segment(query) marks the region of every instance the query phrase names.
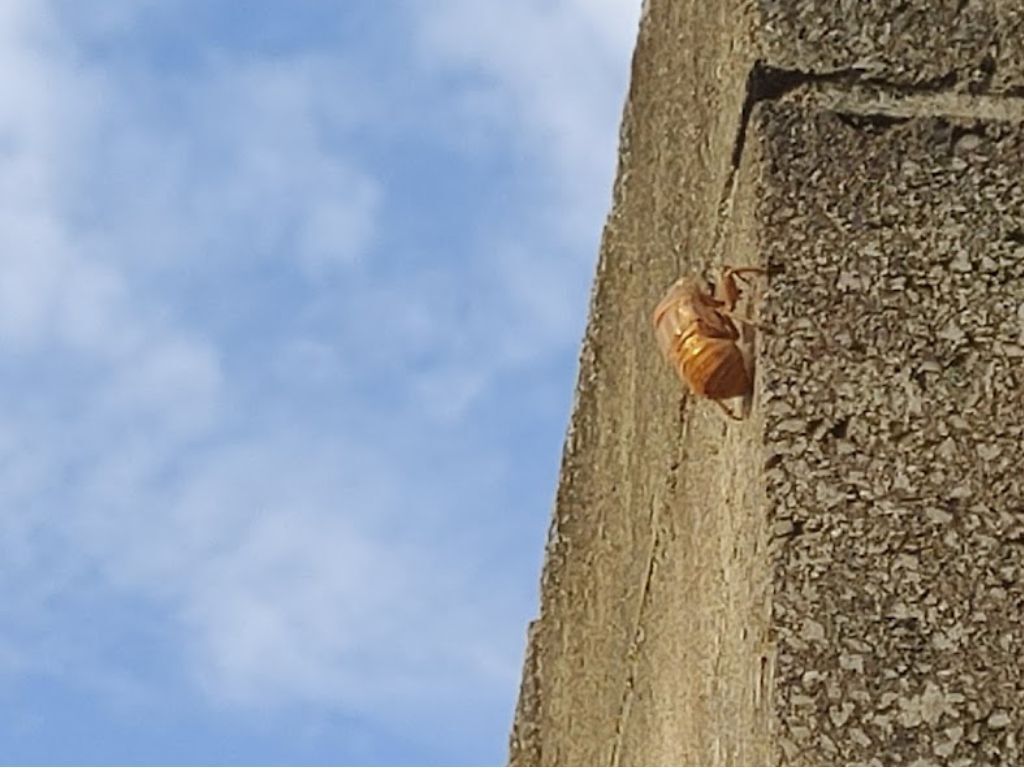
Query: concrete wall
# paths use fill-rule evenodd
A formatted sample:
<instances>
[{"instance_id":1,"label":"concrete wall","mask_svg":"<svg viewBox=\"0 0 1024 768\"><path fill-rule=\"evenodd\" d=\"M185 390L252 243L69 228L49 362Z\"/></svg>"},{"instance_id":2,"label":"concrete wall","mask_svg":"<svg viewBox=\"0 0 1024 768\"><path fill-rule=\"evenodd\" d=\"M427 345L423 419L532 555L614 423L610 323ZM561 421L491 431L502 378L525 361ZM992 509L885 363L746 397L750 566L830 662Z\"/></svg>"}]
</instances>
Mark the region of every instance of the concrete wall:
<instances>
[{"instance_id":1,"label":"concrete wall","mask_svg":"<svg viewBox=\"0 0 1024 768\"><path fill-rule=\"evenodd\" d=\"M645 5L623 124L619 173L601 252L541 587L540 617L531 626L510 757L512 764L1003 762L1024 761L1024 188L1024 3L991 0L851 2L843 0L651 0ZM728 425L711 403L689 400L658 355L649 326L652 306L678 274L724 263L768 267L768 284L751 295L752 308L770 331L755 338L758 372L752 417Z\"/></svg>"}]
</instances>

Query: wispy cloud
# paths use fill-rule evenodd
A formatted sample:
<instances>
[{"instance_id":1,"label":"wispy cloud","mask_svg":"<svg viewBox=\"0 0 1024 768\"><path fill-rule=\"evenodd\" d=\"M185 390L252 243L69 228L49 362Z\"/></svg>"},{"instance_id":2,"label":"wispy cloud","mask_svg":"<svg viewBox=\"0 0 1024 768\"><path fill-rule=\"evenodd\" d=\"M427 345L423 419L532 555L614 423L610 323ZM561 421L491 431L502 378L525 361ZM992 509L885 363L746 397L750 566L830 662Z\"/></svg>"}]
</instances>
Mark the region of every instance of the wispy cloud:
<instances>
[{"instance_id":1,"label":"wispy cloud","mask_svg":"<svg viewBox=\"0 0 1024 768\"><path fill-rule=\"evenodd\" d=\"M133 256L138 267L179 271L187 263L218 271L254 269L279 259L282 267L301 267L309 278L364 257L374 239L381 193L378 183L337 145L344 137L348 118L334 104L345 67L324 57L308 56L276 60L211 53L202 58L201 73L179 79L159 72L112 83L114 103L101 118L103 135L86 176L105 185L102 207L87 208L80 217L99 233L97 247Z\"/></svg>"},{"instance_id":2,"label":"wispy cloud","mask_svg":"<svg viewBox=\"0 0 1024 768\"><path fill-rule=\"evenodd\" d=\"M479 138L470 151L512 153L520 167L536 177L529 185L529 213L509 209L478 237L474 245L487 268L474 272L470 280L481 314L465 325L486 330L487 337L467 346L487 349L494 377L575 348L582 332L586 298L602 223L611 201L611 183L626 74L624 62L635 36L640 4L627 0L500 3L495 0L448 0L418 10L418 53L425 68L460 84L452 93L460 128ZM473 368L481 371L487 366L480 360Z\"/></svg>"},{"instance_id":3,"label":"wispy cloud","mask_svg":"<svg viewBox=\"0 0 1024 768\"><path fill-rule=\"evenodd\" d=\"M552 185L551 216L545 223L565 236L590 247L595 241L595 222L600 220L610 201L610 179L615 160L615 139L624 91L624 52L631 49L636 32L639 4L633 0L562 0L558 3L533 0L509 4L494 0L449 0L420 10L422 54L428 65L462 74L468 86L459 94L473 119L532 159L534 168Z\"/></svg>"},{"instance_id":4,"label":"wispy cloud","mask_svg":"<svg viewBox=\"0 0 1024 768\"><path fill-rule=\"evenodd\" d=\"M427 13L411 5L403 25L416 53L407 89L384 94L353 51L253 52L210 43L179 65L111 54L101 43L129 38L167 4L112 2L95 16L79 14L71 4L10 0L0 6L0 487L0 579L15 596L1 609L0 674L78 675L80 684L124 680L113 689L148 695L102 638L61 614L75 601L108 609L125 601L142 601L193 689L217 706L240 708L305 703L385 718L400 709L439 722L438 701L472 714L475 700L513 697L525 616L532 608L536 551L512 560L508 542L535 539L508 510L520 502L524 456L506 437L526 427L507 391L562 354L572 366L601 218L609 200L616 126L637 10L634 2L443 2ZM412 142L443 154L488 190L457 198L458 233L414 239L437 215L430 195L401 204L408 182L449 195L444 174L411 175L401 149ZM440 117L402 112L402 103L436 98ZM514 189L529 189L532 199L505 202ZM456 124L479 144L461 147ZM539 542L545 509L532 512ZM555 454L563 425L549 425Z\"/></svg>"},{"instance_id":5,"label":"wispy cloud","mask_svg":"<svg viewBox=\"0 0 1024 768\"><path fill-rule=\"evenodd\" d=\"M220 293L211 300L228 306L235 289L230 280L277 258L269 277L299 272L311 278L363 255L373 239L379 193L372 179L328 146L330 127L320 127L316 88L329 64L299 59L274 68L269 62L210 59L205 77L185 82L122 76L78 58L47 3L5 3L7 75L0 82L5 98L0 125L9 147L3 158L0 241L4 255L0 279L0 327L14 371L0 393L8 407L6 460L0 488L4 502L4 548L17 548L20 580L42 579L55 546L80 567L64 570L65 583L50 583L50 590L74 590L82 568L176 603L192 625L210 623L196 634L215 668L226 670L219 626L233 622L231 580L212 578L219 546L237 560L252 550L254 566L273 574L306 557L298 543L263 561L247 544L274 521L300 523L310 546L324 533L338 533L337 548L370 552L351 531L330 529L330 517L343 513L338 487L323 485L293 499L280 494L301 483L305 467L319 454L310 446L253 461L250 472L276 480L277 499L229 492L256 480L238 469L239 440L230 434L247 403L237 402L245 369L234 362L229 337L209 322L212 307L201 307L199 317L184 314L182 281L191 275L213 275ZM256 423L252 429L257 454L278 443L280 434ZM270 654L249 671L284 669ZM205 613L195 606L218 601L226 610ZM204 464L192 462L190 446L203 446ZM280 593L269 605L298 605ZM317 663L296 641L292 650Z\"/></svg>"}]
</instances>

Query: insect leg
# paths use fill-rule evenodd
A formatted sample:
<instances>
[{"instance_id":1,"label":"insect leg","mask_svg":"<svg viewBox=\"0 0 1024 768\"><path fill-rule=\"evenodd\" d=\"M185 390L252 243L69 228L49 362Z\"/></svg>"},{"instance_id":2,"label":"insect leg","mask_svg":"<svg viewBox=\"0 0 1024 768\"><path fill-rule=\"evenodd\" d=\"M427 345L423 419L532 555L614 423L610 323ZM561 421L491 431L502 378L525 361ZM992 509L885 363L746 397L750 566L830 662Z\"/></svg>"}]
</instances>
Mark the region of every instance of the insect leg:
<instances>
[{"instance_id":1,"label":"insect leg","mask_svg":"<svg viewBox=\"0 0 1024 768\"><path fill-rule=\"evenodd\" d=\"M727 312L734 309L741 295L741 291L737 285L734 277L732 268L728 267L723 267L719 285L723 296L721 303Z\"/></svg>"},{"instance_id":2,"label":"insect leg","mask_svg":"<svg viewBox=\"0 0 1024 768\"><path fill-rule=\"evenodd\" d=\"M743 419L746 419L751 413L756 385L755 357L753 345L742 344L737 346L739 346L747 376L747 379L750 383L750 389L743 395L741 411Z\"/></svg>"},{"instance_id":3,"label":"insect leg","mask_svg":"<svg viewBox=\"0 0 1024 768\"><path fill-rule=\"evenodd\" d=\"M720 309L719 312L733 321L737 322L761 332L770 333L770 329L768 327L743 317L738 316L731 311L727 311L724 309Z\"/></svg>"},{"instance_id":4,"label":"insect leg","mask_svg":"<svg viewBox=\"0 0 1024 768\"><path fill-rule=\"evenodd\" d=\"M721 283L725 297L725 304L729 310L734 309L743 293L736 283L737 279L749 285L749 280L745 275L764 275L766 270L756 267L732 267L727 265L722 268Z\"/></svg>"},{"instance_id":5,"label":"insect leg","mask_svg":"<svg viewBox=\"0 0 1024 768\"><path fill-rule=\"evenodd\" d=\"M745 275L764 275L766 270L756 267L743 267L739 268L723 266L722 282L727 298L726 307L719 309L720 313L739 323L762 332L768 332L767 328L749 319L738 316L734 311L742 292L736 284L736 278L749 284L749 280Z\"/></svg>"},{"instance_id":6,"label":"insect leg","mask_svg":"<svg viewBox=\"0 0 1024 768\"><path fill-rule=\"evenodd\" d=\"M728 417L730 419L734 421L741 421L744 419L738 416L720 400L712 400Z\"/></svg>"},{"instance_id":7,"label":"insect leg","mask_svg":"<svg viewBox=\"0 0 1024 768\"><path fill-rule=\"evenodd\" d=\"M725 273L740 278L745 282L749 282L749 280L741 276L748 274L753 274L762 275L766 273L765 269L757 267L733 267L725 266L723 269Z\"/></svg>"}]
</instances>

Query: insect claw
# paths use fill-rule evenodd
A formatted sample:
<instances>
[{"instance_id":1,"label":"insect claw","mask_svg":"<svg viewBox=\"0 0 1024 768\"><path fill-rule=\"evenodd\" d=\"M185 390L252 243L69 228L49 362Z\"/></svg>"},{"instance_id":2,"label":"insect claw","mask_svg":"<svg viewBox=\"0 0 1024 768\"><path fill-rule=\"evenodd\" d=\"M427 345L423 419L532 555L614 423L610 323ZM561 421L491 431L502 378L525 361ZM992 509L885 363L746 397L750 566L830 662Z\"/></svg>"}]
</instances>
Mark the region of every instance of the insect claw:
<instances>
[{"instance_id":1,"label":"insect claw","mask_svg":"<svg viewBox=\"0 0 1024 768\"><path fill-rule=\"evenodd\" d=\"M740 280L748 284L751 280L743 275L763 275L767 273L765 269L757 267L744 267L738 268L725 266L723 269L723 277L726 278L732 277Z\"/></svg>"}]
</instances>

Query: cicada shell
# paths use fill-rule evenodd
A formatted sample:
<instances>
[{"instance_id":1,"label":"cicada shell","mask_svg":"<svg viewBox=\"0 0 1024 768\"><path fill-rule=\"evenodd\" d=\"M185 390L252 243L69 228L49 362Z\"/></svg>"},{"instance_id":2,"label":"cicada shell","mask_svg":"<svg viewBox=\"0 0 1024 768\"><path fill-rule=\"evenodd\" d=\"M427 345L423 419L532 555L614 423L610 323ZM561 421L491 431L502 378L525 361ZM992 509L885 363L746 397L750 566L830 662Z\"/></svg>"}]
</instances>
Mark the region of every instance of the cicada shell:
<instances>
[{"instance_id":1,"label":"cicada shell","mask_svg":"<svg viewBox=\"0 0 1024 768\"><path fill-rule=\"evenodd\" d=\"M735 321L749 322L733 316L733 312L741 294L735 279L745 274L762 274L762 270L755 268L732 268L726 267L718 286L706 283L696 276L683 277L673 285L655 309L653 322L656 338L661 352L693 394L714 400L730 418L738 418L721 400L750 395L753 385L751 368L739 345L740 334ZM716 298L716 293L721 293L722 298Z\"/></svg>"}]
</instances>

